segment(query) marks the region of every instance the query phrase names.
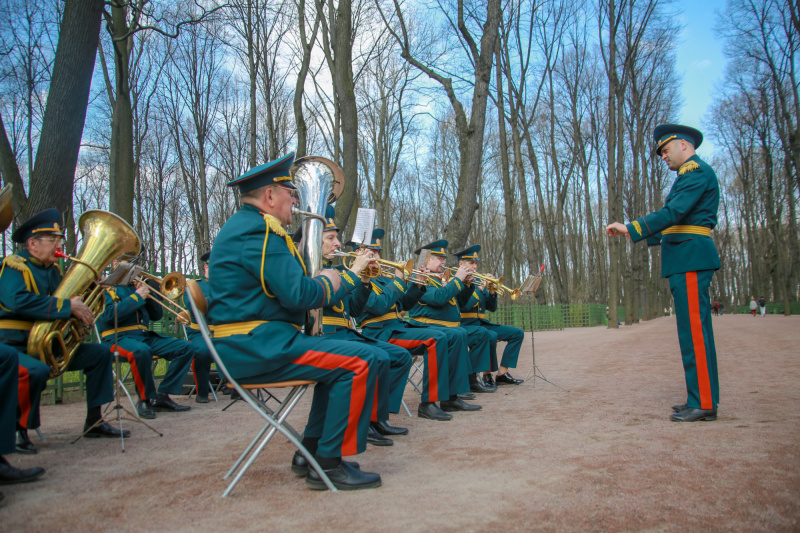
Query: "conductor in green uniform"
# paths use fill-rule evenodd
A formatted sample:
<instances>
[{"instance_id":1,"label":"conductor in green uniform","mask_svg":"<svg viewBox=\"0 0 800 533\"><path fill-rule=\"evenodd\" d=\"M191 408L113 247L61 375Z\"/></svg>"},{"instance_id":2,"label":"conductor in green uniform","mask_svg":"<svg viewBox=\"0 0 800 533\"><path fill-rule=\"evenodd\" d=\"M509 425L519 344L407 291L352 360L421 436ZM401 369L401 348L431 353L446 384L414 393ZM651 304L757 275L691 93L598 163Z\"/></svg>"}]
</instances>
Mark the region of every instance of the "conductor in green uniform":
<instances>
[{"instance_id":1,"label":"conductor in green uniform","mask_svg":"<svg viewBox=\"0 0 800 533\"><path fill-rule=\"evenodd\" d=\"M302 259L285 227L291 223L296 191L289 171L295 158L293 153L255 168L227 184L241 191L242 208L229 219L220 231L212 248L210 268L211 301L208 314L214 329L214 343L233 378L246 383L271 382L287 380L312 380L325 385L315 387L314 395L325 395L324 400L314 398L302 442L339 490L355 490L381 486L380 475L362 471L354 464L342 460L342 456L354 455L365 450L377 379L382 363L372 350L353 342L306 335L301 331L308 311L330 304L341 283L339 272L325 268L318 276L309 277ZM306 485L314 489L326 489L315 469L307 469Z\"/></svg>"},{"instance_id":2,"label":"conductor in green uniform","mask_svg":"<svg viewBox=\"0 0 800 533\"><path fill-rule=\"evenodd\" d=\"M615 222L606 227L609 236L625 234L635 243L644 240L650 245L661 245L662 276L668 279L674 301L687 390L687 402L674 406L671 420L679 422L716 421L719 390L716 352L712 326L709 287L715 270L720 268L719 256L710 232L716 227L719 202L719 187L717 178L712 168L695 154L703 139L702 133L694 128L673 124L663 124L656 127L654 133L655 151L672 171L677 171L677 177L667 197L663 208L626 224Z\"/></svg>"}]
</instances>

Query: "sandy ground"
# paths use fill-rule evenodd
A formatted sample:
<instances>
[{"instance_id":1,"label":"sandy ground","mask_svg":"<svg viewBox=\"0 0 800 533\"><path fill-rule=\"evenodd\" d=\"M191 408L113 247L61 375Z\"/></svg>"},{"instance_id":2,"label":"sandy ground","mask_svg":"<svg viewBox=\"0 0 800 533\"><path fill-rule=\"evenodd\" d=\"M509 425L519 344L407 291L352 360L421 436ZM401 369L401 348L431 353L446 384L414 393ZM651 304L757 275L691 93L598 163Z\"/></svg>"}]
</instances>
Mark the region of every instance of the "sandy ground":
<instances>
[{"instance_id":1,"label":"sandy ground","mask_svg":"<svg viewBox=\"0 0 800 533\"><path fill-rule=\"evenodd\" d=\"M282 437L271 443L229 498L219 497L227 484L221 477L260 427L257 415L241 403L222 413L227 401L200 406L181 397L194 408L187 413L161 413L152 424L165 434L162 438L140 425L127 424L134 432L122 454L118 440L83 440L70 445L82 423L85 408L79 403L43 407L42 420L47 443L34 438L41 452L35 456L10 455L15 466L44 465L48 474L36 483L1 488L7 497L0 507L0 528L4 531L288 531L475 531L496 529L506 531L797 531L800 512L800 367L798 345L800 317L726 316L714 319L720 368L721 398L719 421L684 424L669 422L670 406L686 400L674 318L668 317L614 331L601 327L539 333L535 335L536 364L547 378L570 392L533 377L531 343L526 339L516 376L530 378L524 385L478 396L483 412L457 413L451 422L437 422L393 414L392 423L410 427L410 435L397 438L393 448L371 448L357 458L364 470L381 472L384 484L380 489L336 494L310 491L288 468L293 449ZM308 393L289 420L302 429L310 400ZM420 398L409 385L404 398L414 413Z\"/></svg>"}]
</instances>

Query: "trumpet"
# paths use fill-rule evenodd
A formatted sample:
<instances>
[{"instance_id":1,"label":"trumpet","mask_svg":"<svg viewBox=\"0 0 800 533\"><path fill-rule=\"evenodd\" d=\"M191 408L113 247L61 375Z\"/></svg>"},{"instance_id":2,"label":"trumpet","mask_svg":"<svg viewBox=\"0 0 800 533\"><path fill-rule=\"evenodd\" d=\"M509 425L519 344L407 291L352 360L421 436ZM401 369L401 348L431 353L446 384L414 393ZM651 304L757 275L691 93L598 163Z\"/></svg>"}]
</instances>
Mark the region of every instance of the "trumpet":
<instances>
[{"instance_id":1,"label":"trumpet","mask_svg":"<svg viewBox=\"0 0 800 533\"><path fill-rule=\"evenodd\" d=\"M420 270L415 269L411 271L411 275L408 281L423 286L431 286L431 279L442 284L447 283L451 277L451 273L448 269L441 273L424 272Z\"/></svg>"},{"instance_id":2,"label":"trumpet","mask_svg":"<svg viewBox=\"0 0 800 533\"><path fill-rule=\"evenodd\" d=\"M162 278L146 272L140 272L133 280L134 283L145 283L148 281L154 281L159 284L158 290L148 284L151 293L155 293L161 300L151 295L147 296L160 305L169 312L174 314L179 321L184 324L190 323L188 310L177 303L179 299L183 296L187 286L187 281L184 275L179 272L171 272Z\"/></svg>"},{"instance_id":3,"label":"trumpet","mask_svg":"<svg viewBox=\"0 0 800 533\"><path fill-rule=\"evenodd\" d=\"M480 280L490 286L494 286L494 289L497 294L502 296L508 293L512 301L518 299L521 293L519 289L513 289L502 284L504 280L502 276L499 278L493 278L485 274L481 274L473 271L469 276ZM455 273L458 269L457 267L451 267L446 270L454 272Z\"/></svg>"},{"instance_id":4,"label":"trumpet","mask_svg":"<svg viewBox=\"0 0 800 533\"><path fill-rule=\"evenodd\" d=\"M368 266L363 273L366 277L373 278L382 277L395 278L395 273L392 269L403 270L405 282L409 280L413 271L414 260L410 259L404 263L402 262L394 262L378 258L373 258L372 262L378 263L378 267L372 266ZM350 258L354 259L360 255L355 252L343 252L337 249L332 252L331 255L337 257Z\"/></svg>"}]
</instances>

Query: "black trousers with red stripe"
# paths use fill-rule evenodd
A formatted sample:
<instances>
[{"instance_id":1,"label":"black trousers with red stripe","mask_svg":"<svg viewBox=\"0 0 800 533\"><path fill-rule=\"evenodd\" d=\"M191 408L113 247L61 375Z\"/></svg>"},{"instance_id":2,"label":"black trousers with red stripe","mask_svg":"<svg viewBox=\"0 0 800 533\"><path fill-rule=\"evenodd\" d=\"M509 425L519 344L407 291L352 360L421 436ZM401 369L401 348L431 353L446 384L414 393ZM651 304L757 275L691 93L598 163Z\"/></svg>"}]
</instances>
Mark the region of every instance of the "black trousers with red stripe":
<instances>
[{"instance_id":1,"label":"black trousers with red stripe","mask_svg":"<svg viewBox=\"0 0 800 533\"><path fill-rule=\"evenodd\" d=\"M6 455L14 452L16 448L15 443L15 424L17 408L17 397L19 373L19 355L17 351L10 347L0 344L0 455Z\"/></svg>"},{"instance_id":2,"label":"black trousers with red stripe","mask_svg":"<svg viewBox=\"0 0 800 533\"><path fill-rule=\"evenodd\" d=\"M668 278L675 306L679 340L681 348L687 391L687 406L691 408L706 409L716 409L719 398L719 385L716 352L712 324L709 288L715 270L704 270L674 274Z\"/></svg>"}]
</instances>

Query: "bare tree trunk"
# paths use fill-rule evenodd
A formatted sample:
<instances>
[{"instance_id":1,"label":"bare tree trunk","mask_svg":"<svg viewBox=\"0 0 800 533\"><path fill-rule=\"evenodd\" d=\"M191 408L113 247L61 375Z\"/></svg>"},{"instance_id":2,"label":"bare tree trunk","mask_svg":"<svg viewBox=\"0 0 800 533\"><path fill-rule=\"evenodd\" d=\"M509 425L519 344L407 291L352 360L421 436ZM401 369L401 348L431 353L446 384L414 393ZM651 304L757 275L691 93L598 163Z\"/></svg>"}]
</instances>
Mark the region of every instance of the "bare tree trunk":
<instances>
[{"instance_id":1,"label":"bare tree trunk","mask_svg":"<svg viewBox=\"0 0 800 533\"><path fill-rule=\"evenodd\" d=\"M103 0L66 0L59 40L35 164L30 181L29 200L25 206L22 219L47 207L53 207L65 213L71 207L74 180L98 44Z\"/></svg>"}]
</instances>

